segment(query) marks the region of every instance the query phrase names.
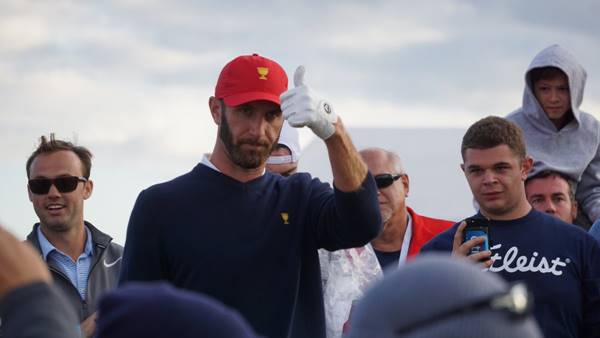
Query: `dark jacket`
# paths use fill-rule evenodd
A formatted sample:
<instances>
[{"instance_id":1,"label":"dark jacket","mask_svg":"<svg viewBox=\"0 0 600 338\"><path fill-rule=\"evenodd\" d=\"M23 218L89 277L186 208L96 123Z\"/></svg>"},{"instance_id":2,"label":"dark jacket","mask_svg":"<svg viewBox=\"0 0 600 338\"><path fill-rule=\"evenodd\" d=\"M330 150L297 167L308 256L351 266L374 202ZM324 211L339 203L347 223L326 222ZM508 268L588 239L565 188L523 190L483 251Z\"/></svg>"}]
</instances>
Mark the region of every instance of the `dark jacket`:
<instances>
[{"instance_id":1,"label":"dark jacket","mask_svg":"<svg viewBox=\"0 0 600 338\"><path fill-rule=\"evenodd\" d=\"M65 274L56 266L47 262L56 284L67 297L77 314L80 322L84 320L96 311L99 298L107 291L114 289L117 285L121 267L121 263L123 251L123 247L117 244L112 242L112 237L100 231L88 222L84 222L92 234L93 256L89 274L86 299L82 300L78 291ZM42 254L37 234L37 229L39 223L35 224L31 233L27 236L27 240Z\"/></svg>"},{"instance_id":2,"label":"dark jacket","mask_svg":"<svg viewBox=\"0 0 600 338\"><path fill-rule=\"evenodd\" d=\"M40 282L35 282L17 288L11 291L0 300L0 316L2 320L2 331L0 335L9 338L77 338L81 337L76 320L75 312L68 308L68 303L62 292L55 286Z\"/></svg>"}]
</instances>

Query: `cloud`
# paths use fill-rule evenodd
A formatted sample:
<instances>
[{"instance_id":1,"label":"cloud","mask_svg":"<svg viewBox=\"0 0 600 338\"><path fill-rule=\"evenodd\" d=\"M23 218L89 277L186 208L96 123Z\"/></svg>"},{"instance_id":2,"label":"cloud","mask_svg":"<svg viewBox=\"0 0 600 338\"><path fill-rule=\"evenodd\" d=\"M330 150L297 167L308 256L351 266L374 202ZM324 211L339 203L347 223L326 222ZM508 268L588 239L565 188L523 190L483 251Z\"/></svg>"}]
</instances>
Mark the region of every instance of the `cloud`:
<instances>
[{"instance_id":1,"label":"cloud","mask_svg":"<svg viewBox=\"0 0 600 338\"><path fill-rule=\"evenodd\" d=\"M395 52L401 52L401 48L406 48L416 45L427 45L441 43L451 39L451 32L446 29L444 22L452 15L465 10L462 5L454 1L446 2L437 7L426 20L419 16L423 11L427 11L429 6L421 4L412 4L408 7L405 3L390 1L382 1L371 3L341 3L328 7L316 16L320 19L308 27L313 27L313 36L320 48L324 48L337 53L348 53L374 55Z\"/></svg>"},{"instance_id":2,"label":"cloud","mask_svg":"<svg viewBox=\"0 0 600 338\"><path fill-rule=\"evenodd\" d=\"M49 39L49 32L44 24L38 20L35 16L27 15L19 17L3 17L0 21L0 54L9 54L18 53L42 46Z\"/></svg>"},{"instance_id":3,"label":"cloud","mask_svg":"<svg viewBox=\"0 0 600 338\"><path fill-rule=\"evenodd\" d=\"M215 80L222 65L238 54L256 51L275 58L291 73L297 64L307 64L309 83L333 103L347 123L358 125L464 126L479 117L491 114L504 115L520 105L523 71L532 56L552 39L563 39L573 47L591 75L583 107L596 112L598 77L592 74L600 65L594 56L600 52L597 35L585 33L598 25L586 14L581 17L588 24L578 24L576 37L571 30L563 29L565 18L554 20L547 10L536 11L543 17L529 22L522 13L532 13L536 5L521 5L513 2L489 5L478 2L450 1L435 4L388 1L328 3L317 2L299 3L273 1L264 6L247 3L219 3L184 1L110 1L98 3L67 1L57 3L10 1L0 3L0 99L3 103L0 132L14 138L11 144L30 144L40 133L55 130L68 135L84 135L86 141L108 146L147 143L150 150L156 137L161 140L158 148L184 157L200 149L211 149L215 130L206 107L206 99L213 92ZM582 7L570 6L569 14L590 5L587 1Z\"/></svg>"},{"instance_id":4,"label":"cloud","mask_svg":"<svg viewBox=\"0 0 600 338\"><path fill-rule=\"evenodd\" d=\"M390 128L397 127L409 128L420 127L430 128L463 127L467 126L480 117L481 113L474 111L470 111L460 107L446 107L442 108L438 106L425 104L419 104L401 105L391 102L373 102L357 99L348 99L348 100L337 102L334 107L347 126L356 128L385 126Z\"/></svg>"}]
</instances>

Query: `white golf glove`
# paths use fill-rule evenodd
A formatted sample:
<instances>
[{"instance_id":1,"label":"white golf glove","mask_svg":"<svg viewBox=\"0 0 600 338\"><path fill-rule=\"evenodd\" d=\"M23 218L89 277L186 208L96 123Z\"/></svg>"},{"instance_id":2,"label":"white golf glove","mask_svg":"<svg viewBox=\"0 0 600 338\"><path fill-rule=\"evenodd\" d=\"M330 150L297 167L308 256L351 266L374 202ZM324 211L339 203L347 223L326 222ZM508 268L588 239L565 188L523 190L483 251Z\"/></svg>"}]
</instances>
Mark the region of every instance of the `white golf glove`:
<instances>
[{"instance_id":1,"label":"white golf glove","mask_svg":"<svg viewBox=\"0 0 600 338\"><path fill-rule=\"evenodd\" d=\"M290 125L297 128L305 126L309 127L318 137L325 140L334 134L335 130L334 122L337 122L337 116L334 111L332 105L325 100L318 97L316 93L307 86L304 82L305 68L299 65L294 74L294 88L283 93L280 98L281 102L281 109L284 117Z\"/></svg>"}]
</instances>

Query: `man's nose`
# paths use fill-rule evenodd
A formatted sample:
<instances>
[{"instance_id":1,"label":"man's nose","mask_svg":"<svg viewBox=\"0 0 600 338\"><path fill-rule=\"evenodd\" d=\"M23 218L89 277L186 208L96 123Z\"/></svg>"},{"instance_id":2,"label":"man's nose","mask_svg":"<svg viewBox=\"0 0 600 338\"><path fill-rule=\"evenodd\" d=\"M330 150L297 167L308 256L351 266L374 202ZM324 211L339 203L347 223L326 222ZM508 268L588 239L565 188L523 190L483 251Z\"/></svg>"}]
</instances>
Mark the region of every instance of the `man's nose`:
<instances>
[{"instance_id":1,"label":"man's nose","mask_svg":"<svg viewBox=\"0 0 600 338\"><path fill-rule=\"evenodd\" d=\"M265 119L261 117L256 117L258 118L255 118L250 121L250 125L248 129L249 130L249 134L254 137L261 137L266 134L267 121L265 121Z\"/></svg>"},{"instance_id":2,"label":"man's nose","mask_svg":"<svg viewBox=\"0 0 600 338\"><path fill-rule=\"evenodd\" d=\"M550 92L550 100L553 102L555 102L559 100L559 94L557 89L552 89Z\"/></svg>"},{"instance_id":3,"label":"man's nose","mask_svg":"<svg viewBox=\"0 0 600 338\"><path fill-rule=\"evenodd\" d=\"M497 178L494 172L490 170L486 170L483 175L484 175L483 180L484 184L492 184L497 182Z\"/></svg>"},{"instance_id":4,"label":"man's nose","mask_svg":"<svg viewBox=\"0 0 600 338\"><path fill-rule=\"evenodd\" d=\"M50 186L47 196L48 194L48 197L60 197L60 193L56 187L54 183Z\"/></svg>"},{"instance_id":5,"label":"man's nose","mask_svg":"<svg viewBox=\"0 0 600 338\"><path fill-rule=\"evenodd\" d=\"M557 209L552 201L546 201L544 204L544 211L549 214L555 214Z\"/></svg>"}]
</instances>

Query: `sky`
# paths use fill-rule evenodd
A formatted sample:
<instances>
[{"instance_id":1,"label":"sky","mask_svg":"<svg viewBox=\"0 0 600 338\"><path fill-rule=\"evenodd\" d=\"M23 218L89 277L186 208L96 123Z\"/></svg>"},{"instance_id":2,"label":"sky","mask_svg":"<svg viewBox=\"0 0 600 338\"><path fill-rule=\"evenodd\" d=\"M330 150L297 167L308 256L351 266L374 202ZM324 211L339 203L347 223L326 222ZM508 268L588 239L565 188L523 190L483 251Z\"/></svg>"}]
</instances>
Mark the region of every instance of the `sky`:
<instances>
[{"instance_id":1,"label":"sky","mask_svg":"<svg viewBox=\"0 0 600 338\"><path fill-rule=\"evenodd\" d=\"M598 1L376 1L271 1L253 2L231 1L138 0L106 1L26 1L4 0L0 2L0 175L5 181L0 190L0 222L23 238L37 218L27 197L24 163L42 135L54 132L57 136L88 147L94 154L92 175L95 185L93 196L86 202L85 217L123 243L127 221L137 194L144 188L189 171L214 144L216 129L206 106L222 66L238 55L258 53L278 61L291 77L298 64L306 66L306 83L333 104L338 114L349 128L463 129L484 115L505 115L520 105L523 87L523 73L535 53L556 42L573 53L587 71L588 79L582 109L600 118L600 22L596 19L600 9ZM314 140L310 130L301 130L301 140L305 146Z\"/></svg>"}]
</instances>

